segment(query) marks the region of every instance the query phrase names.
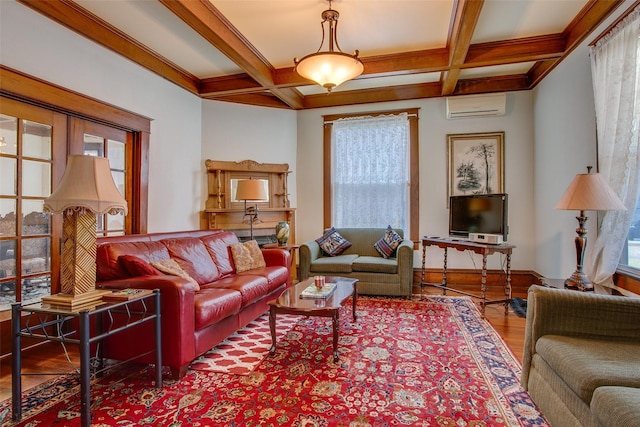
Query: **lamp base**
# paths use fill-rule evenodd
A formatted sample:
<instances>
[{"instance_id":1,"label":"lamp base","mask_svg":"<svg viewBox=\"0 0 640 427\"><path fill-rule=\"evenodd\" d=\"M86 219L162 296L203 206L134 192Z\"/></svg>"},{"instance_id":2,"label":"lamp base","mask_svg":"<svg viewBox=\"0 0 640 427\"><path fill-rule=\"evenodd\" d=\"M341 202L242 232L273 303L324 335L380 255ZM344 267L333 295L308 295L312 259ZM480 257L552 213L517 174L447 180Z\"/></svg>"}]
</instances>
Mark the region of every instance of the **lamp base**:
<instances>
[{"instance_id":1,"label":"lamp base","mask_svg":"<svg viewBox=\"0 0 640 427\"><path fill-rule=\"evenodd\" d=\"M103 295L112 294L111 290L97 289L95 290L75 295L60 293L49 296L43 297L41 302L62 307L69 309L73 309L94 303L98 301L102 300Z\"/></svg>"},{"instance_id":2,"label":"lamp base","mask_svg":"<svg viewBox=\"0 0 640 427\"><path fill-rule=\"evenodd\" d=\"M584 292L593 292L594 288L593 284L583 272L575 271L569 278L565 280L564 285L566 289L576 290Z\"/></svg>"}]
</instances>

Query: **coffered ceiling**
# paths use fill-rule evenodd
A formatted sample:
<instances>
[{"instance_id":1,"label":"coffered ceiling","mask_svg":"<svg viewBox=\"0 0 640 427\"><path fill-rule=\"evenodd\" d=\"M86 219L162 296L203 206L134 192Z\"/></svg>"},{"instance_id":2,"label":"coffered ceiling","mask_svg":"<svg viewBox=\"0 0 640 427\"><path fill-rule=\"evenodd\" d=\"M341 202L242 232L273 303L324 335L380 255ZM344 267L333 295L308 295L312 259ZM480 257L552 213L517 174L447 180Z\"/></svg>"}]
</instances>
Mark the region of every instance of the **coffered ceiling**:
<instances>
[{"instance_id":1,"label":"coffered ceiling","mask_svg":"<svg viewBox=\"0 0 640 427\"><path fill-rule=\"evenodd\" d=\"M608 0L334 0L331 7L339 12L338 39L341 48L349 54L358 48L365 70L359 78L342 84L329 94L322 88L298 76L293 69L293 60L318 50L322 37L321 14L330 4L323 0L16 0L28 7L131 60L202 98L279 108L302 109L377 102L531 89L540 81L623 2Z\"/></svg>"}]
</instances>

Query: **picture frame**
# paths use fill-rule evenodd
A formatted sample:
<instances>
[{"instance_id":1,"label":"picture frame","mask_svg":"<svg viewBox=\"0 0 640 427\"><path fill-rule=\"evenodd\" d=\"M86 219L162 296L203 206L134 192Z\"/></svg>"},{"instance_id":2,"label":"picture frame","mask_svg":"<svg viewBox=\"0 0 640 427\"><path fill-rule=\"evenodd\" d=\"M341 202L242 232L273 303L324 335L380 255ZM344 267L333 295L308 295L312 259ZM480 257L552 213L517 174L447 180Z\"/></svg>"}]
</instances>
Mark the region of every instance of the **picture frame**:
<instances>
[{"instance_id":1,"label":"picture frame","mask_svg":"<svg viewBox=\"0 0 640 427\"><path fill-rule=\"evenodd\" d=\"M495 132L456 134L447 134L448 148L448 196L502 193L504 192L504 141L505 135L504 131Z\"/></svg>"}]
</instances>

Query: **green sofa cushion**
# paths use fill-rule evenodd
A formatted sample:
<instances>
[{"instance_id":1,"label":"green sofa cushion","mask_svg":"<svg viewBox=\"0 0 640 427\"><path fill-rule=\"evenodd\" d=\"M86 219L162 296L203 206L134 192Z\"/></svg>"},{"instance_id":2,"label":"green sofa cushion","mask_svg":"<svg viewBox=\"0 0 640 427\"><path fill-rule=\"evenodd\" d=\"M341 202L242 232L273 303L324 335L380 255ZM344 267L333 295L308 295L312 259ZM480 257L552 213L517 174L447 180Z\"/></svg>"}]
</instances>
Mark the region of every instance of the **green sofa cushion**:
<instances>
[{"instance_id":1,"label":"green sofa cushion","mask_svg":"<svg viewBox=\"0 0 640 427\"><path fill-rule=\"evenodd\" d=\"M640 388L622 387L607 386L605 387L598 387L595 391L591 403L591 409L594 414L602 426L607 427L632 426L640 426Z\"/></svg>"},{"instance_id":2,"label":"green sofa cushion","mask_svg":"<svg viewBox=\"0 0 640 427\"><path fill-rule=\"evenodd\" d=\"M333 257L321 257L312 262L310 266L310 272L312 273L316 272L325 274L342 273L350 273L352 270L352 265L354 261L359 255L351 254L349 255L340 255Z\"/></svg>"},{"instance_id":3,"label":"green sofa cushion","mask_svg":"<svg viewBox=\"0 0 640 427\"><path fill-rule=\"evenodd\" d=\"M352 267L352 271L363 272L386 273L393 274L397 273L397 259L393 258L384 259L378 256L360 256L353 261Z\"/></svg>"},{"instance_id":4,"label":"green sofa cushion","mask_svg":"<svg viewBox=\"0 0 640 427\"><path fill-rule=\"evenodd\" d=\"M590 403L595 389L604 386L615 386L640 387L640 354L637 341L627 341L598 339L591 337L573 337L553 335L545 335L536 341L535 350L567 385L586 403Z\"/></svg>"}]
</instances>

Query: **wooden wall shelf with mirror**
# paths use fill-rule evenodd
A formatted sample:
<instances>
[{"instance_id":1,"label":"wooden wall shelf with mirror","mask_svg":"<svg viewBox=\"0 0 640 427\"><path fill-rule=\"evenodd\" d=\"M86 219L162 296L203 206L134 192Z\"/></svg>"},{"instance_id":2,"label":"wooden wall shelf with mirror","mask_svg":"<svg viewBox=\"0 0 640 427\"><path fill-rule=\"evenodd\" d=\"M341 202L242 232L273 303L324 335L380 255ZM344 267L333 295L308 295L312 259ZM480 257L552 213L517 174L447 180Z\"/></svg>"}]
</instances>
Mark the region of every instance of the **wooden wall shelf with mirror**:
<instances>
[{"instance_id":1,"label":"wooden wall shelf with mirror","mask_svg":"<svg viewBox=\"0 0 640 427\"><path fill-rule=\"evenodd\" d=\"M267 189L268 200L255 202L247 202L247 206L258 206L258 220L253 223L253 236L260 244L275 243L275 228L278 222L283 221L289 222L290 230L289 244L295 242L295 209L290 207L287 179L290 172L288 164L278 164L260 163L250 160L246 160L238 162L226 161L206 160L208 197L206 203L203 221L203 228L212 229L223 229L235 232L241 240L248 240L250 235L249 217L245 215L245 201L235 199L235 192L238 180L253 179L262 180Z\"/></svg>"}]
</instances>

